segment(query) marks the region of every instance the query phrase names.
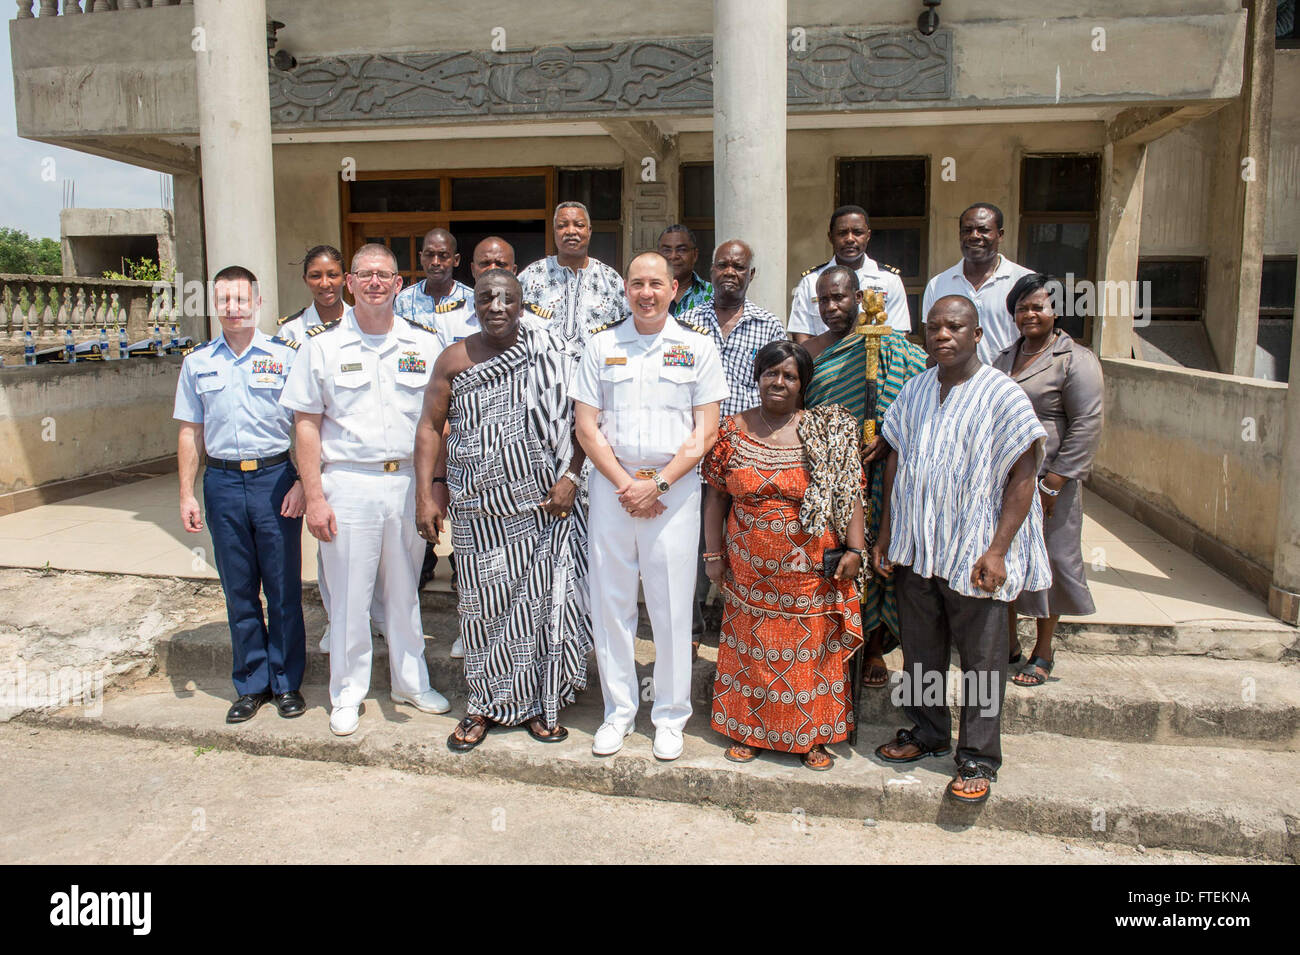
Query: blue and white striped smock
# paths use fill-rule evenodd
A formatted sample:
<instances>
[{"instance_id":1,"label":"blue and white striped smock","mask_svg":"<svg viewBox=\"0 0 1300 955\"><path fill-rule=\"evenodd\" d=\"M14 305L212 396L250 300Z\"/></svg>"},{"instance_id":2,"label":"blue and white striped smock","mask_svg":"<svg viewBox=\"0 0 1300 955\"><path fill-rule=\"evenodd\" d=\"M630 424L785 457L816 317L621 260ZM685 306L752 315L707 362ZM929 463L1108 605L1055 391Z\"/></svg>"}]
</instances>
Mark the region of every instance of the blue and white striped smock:
<instances>
[{"instance_id":1,"label":"blue and white striped smock","mask_svg":"<svg viewBox=\"0 0 1300 955\"><path fill-rule=\"evenodd\" d=\"M969 596L1014 601L1020 592L1045 589L1051 585L1051 572L1043 534L1043 513L1037 492L1033 496L1030 512L1015 536L1005 558L1007 577L1002 587L991 595L971 582L971 570L992 541L999 518L1006 479L1016 460L1035 442L1040 465L1046 434L1021 386L1001 372L983 364L970 379L952 389L941 406L937 366L909 379L888 409L882 427L883 436L899 455L891 502L891 533L888 557L893 564L909 566L918 576L943 578L954 591Z\"/></svg>"}]
</instances>

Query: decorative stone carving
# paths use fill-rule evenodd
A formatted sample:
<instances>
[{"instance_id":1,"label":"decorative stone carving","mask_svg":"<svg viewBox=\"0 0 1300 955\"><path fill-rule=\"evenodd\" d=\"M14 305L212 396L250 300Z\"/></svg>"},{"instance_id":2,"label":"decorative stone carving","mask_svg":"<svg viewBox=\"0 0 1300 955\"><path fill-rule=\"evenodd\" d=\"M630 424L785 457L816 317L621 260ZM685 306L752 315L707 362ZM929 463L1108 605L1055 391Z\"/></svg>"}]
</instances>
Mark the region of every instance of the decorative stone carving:
<instances>
[{"instance_id":1,"label":"decorative stone carving","mask_svg":"<svg viewBox=\"0 0 1300 955\"><path fill-rule=\"evenodd\" d=\"M295 71L270 73L272 120L277 127L365 121L402 121L519 115L612 116L627 118L656 113L706 113L712 109L712 39L702 37L640 40L608 44L580 44L501 53L484 51L346 55L301 59ZM851 108L869 103L945 100L952 96L951 32L943 29L928 38L909 31L847 31L808 34L808 50L789 55L789 108L794 111Z\"/></svg>"},{"instance_id":2,"label":"decorative stone carving","mask_svg":"<svg viewBox=\"0 0 1300 955\"><path fill-rule=\"evenodd\" d=\"M17 0L17 4L18 10L16 15L16 19L33 18L34 16L32 11L35 0Z\"/></svg>"}]
</instances>

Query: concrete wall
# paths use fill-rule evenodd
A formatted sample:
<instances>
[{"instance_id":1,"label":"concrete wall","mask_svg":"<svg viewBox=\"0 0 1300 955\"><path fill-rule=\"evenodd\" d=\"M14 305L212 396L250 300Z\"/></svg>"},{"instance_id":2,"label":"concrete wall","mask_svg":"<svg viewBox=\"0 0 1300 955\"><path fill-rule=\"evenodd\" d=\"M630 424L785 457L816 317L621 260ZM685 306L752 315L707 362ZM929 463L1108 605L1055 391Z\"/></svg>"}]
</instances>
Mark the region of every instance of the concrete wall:
<instances>
[{"instance_id":1,"label":"concrete wall","mask_svg":"<svg viewBox=\"0 0 1300 955\"><path fill-rule=\"evenodd\" d=\"M41 365L34 368L15 367L0 371L0 449L0 495L93 474L176 453L177 430L171 415L181 357L107 362L80 362L72 366Z\"/></svg>"},{"instance_id":2,"label":"concrete wall","mask_svg":"<svg viewBox=\"0 0 1300 955\"><path fill-rule=\"evenodd\" d=\"M162 208L124 209L104 209L70 208L61 210L60 220L64 275L100 277L104 270L123 271L122 257L137 260L142 257L164 263L164 268L176 268L175 231L171 213Z\"/></svg>"},{"instance_id":3,"label":"concrete wall","mask_svg":"<svg viewBox=\"0 0 1300 955\"><path fill-rule=\"evenodd\" d=\"M1296 255L1300 245L1300 49L1276 50L1272 112L1272 130L1268 176L1268 202L1265 220L1264 255Z\"/></svg>"},{"instance_id":4,"label":"concrete wall","mask_svg":"<svg viewBox=\"0 0 1300 955\"><path fill-rule=\"evenodd\" d=\"M1132 360L1104 359L1106 427L1094 465L1094 480L1132 495L1209 541L1216 542L1233 554L1205 555L1228 573L1223 561L1234 554L1261 568L1272 567L1279 497L1286 384L1148 364ZM1189 549L1197 549L1194 541L1175 540ZM1167 533L1158 519L1148 523Z\"/></svg>"}]
</instances>

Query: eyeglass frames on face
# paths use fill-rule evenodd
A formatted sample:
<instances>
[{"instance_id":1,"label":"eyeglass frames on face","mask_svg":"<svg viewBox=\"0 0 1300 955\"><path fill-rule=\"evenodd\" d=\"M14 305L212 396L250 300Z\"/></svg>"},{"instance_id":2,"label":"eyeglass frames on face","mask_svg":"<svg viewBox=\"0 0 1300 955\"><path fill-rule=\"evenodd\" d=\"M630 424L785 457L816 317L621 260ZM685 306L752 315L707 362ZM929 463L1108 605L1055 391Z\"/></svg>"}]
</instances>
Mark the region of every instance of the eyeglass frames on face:
<instances>
[{"instance_id":1,"label":"eyeglass frames on face","mask_svg":"<svg viewBox=\"0 0 1300 955\"><path fill-rule=\"evenodd\" d=\"M354 273L355 277L362 282L368 282L373 278L378 278L380 282L384 283L391 282L395 277L397 273L391 271L377 270L362 270Z\"/></svg>"}]
</instances>

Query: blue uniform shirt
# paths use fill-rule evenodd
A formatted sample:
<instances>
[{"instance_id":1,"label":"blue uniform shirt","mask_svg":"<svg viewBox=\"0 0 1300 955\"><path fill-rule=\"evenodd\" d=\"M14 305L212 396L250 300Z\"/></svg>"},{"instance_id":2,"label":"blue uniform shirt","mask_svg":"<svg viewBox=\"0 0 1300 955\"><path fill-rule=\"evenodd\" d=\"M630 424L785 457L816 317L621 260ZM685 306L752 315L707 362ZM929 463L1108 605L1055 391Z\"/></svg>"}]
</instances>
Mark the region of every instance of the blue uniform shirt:
<instances>
[{"instance_id":1,"label":"blue uniform shirt","mask_svg":"<svg viewBox=\"0 0 1300 955\"><path fill-rule=\"evenodd\" d=\"M257 330L246 352L237 357L223 335L198 348L185 358L177 385L174 419L203 425L204 444L209 457L226 460L245 460L269 457L288 450L294 421L293 412L278 403L296 352L292 347Z\"/></svg>"}]
</instances>

